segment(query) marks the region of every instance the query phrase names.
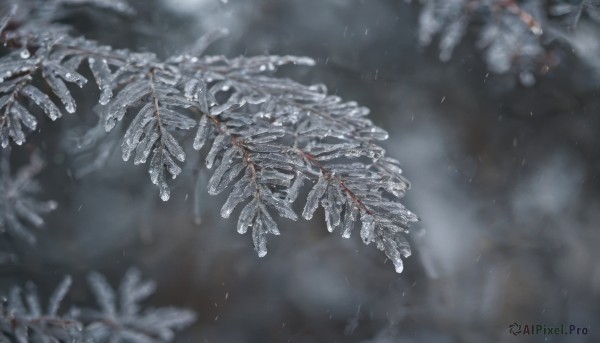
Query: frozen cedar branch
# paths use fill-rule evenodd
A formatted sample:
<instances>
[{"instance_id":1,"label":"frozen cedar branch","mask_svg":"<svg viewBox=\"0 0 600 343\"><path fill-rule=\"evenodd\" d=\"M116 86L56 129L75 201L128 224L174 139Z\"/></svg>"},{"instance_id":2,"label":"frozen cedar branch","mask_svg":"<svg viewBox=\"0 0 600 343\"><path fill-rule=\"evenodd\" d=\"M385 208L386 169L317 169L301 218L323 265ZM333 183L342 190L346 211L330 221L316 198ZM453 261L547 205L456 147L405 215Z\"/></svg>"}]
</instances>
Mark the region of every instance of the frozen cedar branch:
<instances>
[{"instance_id":1,"label":"frozen cedar branch","mask_svg":"<svg viewBox=\"0 0 600 343\"><path fill-rule=\"evenodd\" d=\"M478 34L478 48L484 51L484 58L490 71L499 74L514 72L518 74L522 84L531 86L535 81L535 75L547 72L556 62L552 52L559 46L569 46L571 39L569 32L574 30L584 12L594 20L600 22L600 1L596 0L571 1L559 0L545 1L541 0L424 0L419 20L419 40L422 46L430 45L436 38L439 42L439 58L443 61L449 60L455 48L465 36L468 28L474 28Z\"/></svg>"},{"instance_id":2,"label":"frozen cedar branch","mask_svg":"<svg viewBox=\"0 0 600 343\"><path fill-rule=\"evenodd\" d=\"M5 342L32 343L45 342L82 342L82 324L77 320L64 317L58 313L60 305L71 285L71 278L66 276L51 295L46 312L42 308L35 285L27 282L24 293L20 287L13 287L0 303L0 341Z\"/></svg>"},{"instance_id":3,"label":"frozen cedar branch","mask_svg":"<svg viewBox=\"0 0 600 343\"><path fill-rule=\"evenodd\" d=\"M79 72L88 67L99 90L100 125L107 131L124 130L120 151L124 160L147 165L151 182L157 186L162 200L169 200L171 193L168 180L179 176L187 156L183 138L194 135L192 146L195 150L206 149L205 166L213 171L208 183L208 193L218 194L227 190L231 193L220 211L226 219L240 206L237 230L242 234L250 230L257 254L262 257L267 254L267 236L280 234L275 215L296 221L299 215L291 208L305 186L310 191L301 216L308 221L319 206L323 208L328 231L338 230L343 237L349 238L355 226L360 228L360 235L365 244L374 243L393 263L399 273L403 268L402 258L410 255L410 249L405 237L410 223L419 219L399 202L410 185L403 177L397 161L387 156L378 142L387 139L388 134L369 120L367 108L328 93L324 84L304 85L289 79L274 77L273 73L282 65L315 65L311 58L290 56L262 56L230 58L204 55L205 48L227 32L214 30L181 53L161 60L155 54L113 49L74 35L66 28L53 23L53 10L39 11L33 0L15 10L3 9L7 14L1 39L11 51L0 60L1 93L5 100L6 138L20 145L25 139L24 129L12 125L19 122L30 129L35 125L25 125L34 104L51 118L58 118L64 110L75 113L77 103L68 89L73 86L86 87L86 78ZM55 1L46 6L56 10L69 1ZM44 81L49 86L42 89L32 86L32 80ZM94 142L99 130L93 129L89 141ZM55 104L51 98L59 99L62 105Z\"/></svg>"},{"instance_id":4,"label":"frozen cedar branch","mask_svg":"<svg viewBox=\"0 0 600 343\"><path fill-rule=\"evenodd\" d=\"M130 268L123 277L117 294L102 274L92 272L88 279L100 310L90 310L72 311L75 316L87 323L84 330L85 337L95 342L109 342L113 343L122 342L148 343L161 342L171 342L174 338L175 332L188 326L196 320L196 314L190 310L171 307L163 308L149 308L142 311L139 303L154 293L156 286L155 282L142 280L140 271L135 268Z\"/></svg>"},{"instance_id":5,"label":"frozen cedar branch","mask_svg":"<svg viewBox=\"0 0 600 343\"><path fill-rule=\"evenodd\" d=\"M25 286L25 295L20 287L13 287L0 304L0 341L24 343L37 342L91 343L118 342L145 343L172 342L176 331L188 326L195 321L196 314L189 310L174 308L149 308L141 312L139 303L153 293L156 288L152 281L142 281L139 270L132 268L126 272L118 292L119 301L117 305L115 292L101 274L95 273L90 274L89 281L100 310L71 308L68 312L59 312L62 302L70 288L72 282L70 277L65 277L52 294L48 303L47 310L43 311L35 286L31 282Z\"/></svg>"},{"instance_id":6,"label":"frozen cedar branch","mask_svg":"<svg viewBox=\"0 0 600 343\"><path fill-rule=\"evenodd\" d=\"M39 192L40 188L38 183L34 178L42 169L44 164L39 155L34 152L31 156L30 163L24 167L17 171L16 175L11 175L10 164L9 160L10 150L7 148L0 151L1 156L0 165L0 232L4 232L15 238L20 239L32 245L35 243L36 239L33 233L31 232L30 227L39 228L43 226L44 222L42 215L56 209L57 205L55 201L40 201L34 196Z\"/></svg>"}]
</instances>

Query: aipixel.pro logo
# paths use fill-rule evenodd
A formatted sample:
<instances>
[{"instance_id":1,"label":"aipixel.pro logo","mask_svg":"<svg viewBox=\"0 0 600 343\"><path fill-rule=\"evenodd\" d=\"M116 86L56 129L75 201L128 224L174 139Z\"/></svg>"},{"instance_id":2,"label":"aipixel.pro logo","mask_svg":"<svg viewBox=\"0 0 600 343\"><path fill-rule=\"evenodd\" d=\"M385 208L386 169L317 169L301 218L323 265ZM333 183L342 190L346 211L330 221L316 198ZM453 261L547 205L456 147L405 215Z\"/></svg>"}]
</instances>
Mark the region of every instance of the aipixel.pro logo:
<instances>
[{"instance_id":1,"label":"aipixel.pro logo","mask_svg":"<svg viewBox=\"0 0 600 343\"><path fill-rule=\"evenodd\" d=\"M547 336L558 335L586 335L590 332L588 327L583 327L571 324L567 325L563 324L558 325L534 324L522 324L514 322L509 325L509 333L515 336L522 335L543 335Z\"/></svg>"}]
</instances>

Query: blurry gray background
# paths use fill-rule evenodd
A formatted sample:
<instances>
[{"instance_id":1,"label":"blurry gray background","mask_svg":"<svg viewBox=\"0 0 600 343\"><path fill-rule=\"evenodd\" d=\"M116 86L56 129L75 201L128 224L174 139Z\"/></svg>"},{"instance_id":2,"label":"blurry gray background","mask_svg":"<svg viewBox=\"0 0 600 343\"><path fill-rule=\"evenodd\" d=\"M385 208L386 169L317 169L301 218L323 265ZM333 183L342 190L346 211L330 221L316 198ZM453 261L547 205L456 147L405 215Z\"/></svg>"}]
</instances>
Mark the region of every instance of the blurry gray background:
<instances>
[{"instance_id":1,"label":"blurry gray background","mask_svg":"<svg viewBox=\"0 0 600 343\"><path fill-rule=\"evenodd\" d=\"M104 43L168 56L213 28L228 28L231 35L211 48L209 53L229 55L290 54L311 56L319 62L314 69L301 67L282 70L281 74L309 83L325 83L331 92L371 108L373 121L389 131L388 154L400 160L412 185L404 203L422 218L411 236L414 255L405 261L405 272L396 274L391 263L373 246L364 246L356 234L349 240L327 233L321 212L310 222L281 221L282 236L269 238L269 254L260 260L252 250L251 237L238 235L234 219L222 220L218 211L226 196L202 198L198 225L193 201L199 155L189 159L186 175L175 180L171 201L162 204L143 167L123 162L116 150L106 166L81 178L73 178L70 169L74 159L62 151L68 131L91 121L73 115L62 123L46 124L62 131L44 136L49 167L41 176L47 197L59 201L59 210L49 215L47 229L38 235L40 245L34 252L23 247L20 265L2 271L11 281L33 280L49 293L65 272L75 276L75 286L67 301L75 304L91 298L85 286L85 273L92 269L105 273L115 285L127 267L134 265L159 284L159 290L149 301L156 306L176 305L192 308L200 314L197 323L177 337L180 342L518 342L524 341L577 342L600 341L600 178L600 96L598 46L584 43L600 37L597 27L586 26L580 49L565 52L560 66L528 88L519 85L514 76L489 74L471 38L462 42L449 63L439 62L437 49L417 46L418 5L398 0L359 1L331 0L228 0L138 0L139 23L85 12L73 24L88 36ZM590 328L587 336L512 337L507 330L510 323L572 325Z\"/></svg>"}]
</instances>

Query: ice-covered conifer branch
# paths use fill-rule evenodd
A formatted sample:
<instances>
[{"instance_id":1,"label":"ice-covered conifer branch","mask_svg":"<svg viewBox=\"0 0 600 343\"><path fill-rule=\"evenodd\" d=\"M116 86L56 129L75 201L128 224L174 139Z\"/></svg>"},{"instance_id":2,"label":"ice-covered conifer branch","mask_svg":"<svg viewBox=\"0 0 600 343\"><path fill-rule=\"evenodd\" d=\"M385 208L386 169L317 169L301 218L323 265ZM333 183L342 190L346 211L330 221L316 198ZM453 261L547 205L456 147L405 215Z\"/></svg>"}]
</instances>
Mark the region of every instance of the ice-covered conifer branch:
<instances>
[{"instance_id":1,"label":"ice-covered conifer branch","mask_svg":"<svg viewBox=\"0 0 600 343\"><path fill-rule=\"evenodd\" d=\"M468 28L473 28L478 35L477 47L484 51L484 58L490 71L501 74L511 72L517 73L523 85L532 85L535 80L534 75L548 72L557 63L553 57L553 51L558 48L571 45L573 32L584 11L593 21L600 22L600 0L587 0L575 2L557 1L527 0L522 1L510 0L424 0L419 20L419 38L421 45L426 46L431 44L437 36L439 40L439 57L443 62L450 59L454 50L466 34Z\"/></svg>"},{"instance_id":2,"label":"ice-covered conifer branch","mask_svg":"<svg viewBox=\"0 0 600 343\"><path fill-rule=\"evenodd\" d=\"M53 119L62 114L50 97L57 97L68 112L75 112L76 103L65 83L74 83L81 87L87 82L81 71L83 61L87 63L100 91L101 121L106 131L112 131L120 121L127 125L122 144L122 157L126 161L133 157L134 164L143 164L150 160L148 168L152 183L158 186L161 199L168 200L170 196L168 177L174 178L183 171L179 165L186 160L185 148L180 142L197 126L193 147L199 151L207 141L213 141L206 157L206 166L215 170L209 182L209 193L217 195L233 183L232 192L221 211L222 217L229 217L236 206L244 202L238 222L238 232L245 233L251 226L254 245L260 257L266 254L266 235L280 233L271 212L292 220L298 219L291 205L297 199L305 180L315 183L308 196L303 217L310 220L319 204L324 208L328 231L341 226L344 237L349 237L354 222L362 222L361 236L366 244L373 242L394 262L397 272L402 270L401 256L408 256L410 251L404 237L409 224L418 218L398 202L410 184L403 178L397 161L385 156L385 150L376 142L387 139L388 134L367 118L369 110L353 102L343 102L340 97L328 95L325 85L303 85L292 80L273 76L273 72L283 65L315 65L311 58L291 56L263 56L230 58L202 55L208 45L225 33L221 31L209 33L181 54L161 60L154 54L111 49L80 37L74 37L63 27L52 23L51 16L35 20L35 26L48 25L43 35L36 32L25 16L6 26L2 34L3 42L16 49L0 62L0 76L4 76L3 84L18 86L6 89L5 102L6 132L4 139L7 145L9 136L18 144L24 142L24 134L14 123L28 123L35 120L25 102L22 106L17 100L24 96L30 98ZM30 84L36 78L43 79L52 91L52 96ZM35 8L30 8L31 16L36 16Z\"/></svg>"},{"instance_id":3,"label":"ice-covered conifer branch","mask_svg":"<svg viewBox=\"0 0 600 343\"><path fill-rule=\"evenodd\" d=\"M171 342L174 338L176 332L188 326L195 321L196 315L193 311L171 307L142 309L139 303L156 291L156 284L151 281L143 281L139 269L129 268L122 280L117 295L104 276L95 272L89 275L90 286L96 298L100 310L89 308L84 309L72 308L68 311L59 311L72 283L71 277L66 276L49 298L47 310L43 311L35 285L31 282L27 283L24 297L20 287L13 287L0 303L0 341L25 343L32 342L97 343L112 342L131 342L148 343Z\"/></svg>"},{"instance_id":4,"label":"ice-covered conifer branch","mask_svg":"<svg viewBox=\"0 0 600 343\"><path fill-rule=\"evenodd\" d=\"M54 201L39 201L35 196L40 191L40 187L38 183L34 178L42 169L44 164L40 156L36 153L32 153L29 165L25 166L18 171L15 176L12 176L9 158L11 149L7 148L0 151L1 155L0 166L0 232L5 232L32 245L37 241L35 236L28 227L30 225L36 228L41 228L44 224L44 220L41 216L57 208L57 203Z\"/></svg>"},{"instance_id":5,"label":"ice-covered conifer branch","mask_svg":"<svg viewBox=\"0 0 600 343\"><path fill-rule=\"evenodd\" d=\"M35 285L31 283L27 283L23 302L22 290L18 287L13 287L6 298L0 304L0 339L4 342L17 342L21 343L34 342L82 342L82 325L78 320L62 316L58 313L59 307L71 285L71 278L67 276L57 287L50 298L46 312L43 311Z\"/></svg>"},{"instance_id":6,"label":"ice-covered conifer branch","mask_svg":"<svg viewBox=\"0 0 600 343\"><path fill-rule=\"evenodd\" d=\"M196 314L190 310L171 307L141 309L140 303L156 291L156 284L152 281L144 281L139 270L131 267L126 273L122 280L117 293L110 285L104 276L96 272L91 273L88 278L90 286L96 298L100 311L93 309L71 310L71 314L86 324L83 334L86 339L90 339L94 342L146 342L150 343L169 342L173 340L176 332L188 326L196 320Z\"/></svg>"}]
</instances>

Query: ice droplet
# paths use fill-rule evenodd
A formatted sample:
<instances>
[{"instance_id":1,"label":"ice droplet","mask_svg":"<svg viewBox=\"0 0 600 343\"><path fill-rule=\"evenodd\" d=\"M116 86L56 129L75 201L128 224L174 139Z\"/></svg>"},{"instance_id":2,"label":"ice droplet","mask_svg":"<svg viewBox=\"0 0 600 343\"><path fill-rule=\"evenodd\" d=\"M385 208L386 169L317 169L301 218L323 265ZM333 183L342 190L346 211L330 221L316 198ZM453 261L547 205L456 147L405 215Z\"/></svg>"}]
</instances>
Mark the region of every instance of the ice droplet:
<instances>
[{"instance_id":1,"label":"ice droplet","mask_svg":"<svg viewBox=\"0 0 600 343\"><path fill-rule=\"evenodd\" d=\"M75 111L75 104L71 102L70 102L65 105L66 112L67 111L69 113L74 113Z\"/></svg>"},{"instance_id":2,"label":"ice droplet","mask_svg":"<svg viewBox=\"0 0 600 343\"><path fill-rule=\"evenodd\" d=\"M24 59L28 59L31 55L28 49L23 49L20 53L20 57Z\"/></svg>"},{"instance_id":3,"label":"ice droplet","mask_svg":"<svg viewBox=\"0 0 600 343\"><path fill-rule=\"evenodd\" d=\"M170 193L169 191L165 191L161 190L160 194L160 198L164 201L168 201L170 197Z\"/></svg>"},{"instance_id":4,"label":"ice droplet","mask_svg":"<svg viewBox=\"0 0 600 343\"><path fill-rule=\"evenodd\" d=\"M258 257L262 257L261 258L267 255L267 249L263 247L260 247L257 252L258 253Z\"/></svg>"},{"instance_id":5,"label":"ice droplet","mask_svg":"<svg viewBox=\"0 0 600 343\"><path fill-rule=\"evenodd\" d=\"M110 101L112 97L112 90L109 88L111 87L103 87L102 90L99 100L99 103L102 105L107 105Z\"/></svg>"}]
</instances>

